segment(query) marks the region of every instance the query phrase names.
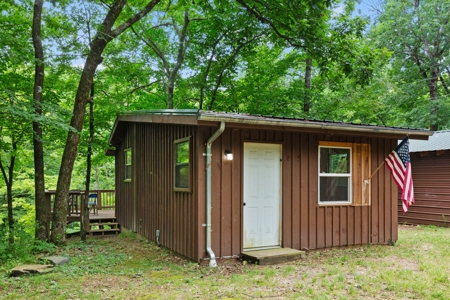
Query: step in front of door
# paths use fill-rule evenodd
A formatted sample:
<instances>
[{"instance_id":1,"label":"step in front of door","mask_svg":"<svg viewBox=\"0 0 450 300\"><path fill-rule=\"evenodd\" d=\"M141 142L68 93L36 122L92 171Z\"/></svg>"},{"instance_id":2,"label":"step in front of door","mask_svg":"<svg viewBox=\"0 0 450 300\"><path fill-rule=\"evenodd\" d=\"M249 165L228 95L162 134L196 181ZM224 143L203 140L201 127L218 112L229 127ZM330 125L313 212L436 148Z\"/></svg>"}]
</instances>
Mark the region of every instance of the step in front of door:
<instances>
[{"instance_id":1,"label":"step in front of door","mask_svg":"<svg viewBox=\"0 0 450 300\"><path fill-rule=\"evenodd\" d=\"M297 250L289 248L275 248L273 249L262 250L246 251L242 252L242 259L249 262L256 263L260 265L269 265L282 263L301 259L304 254L304 251Z\"/></svg>"}]
</instances>

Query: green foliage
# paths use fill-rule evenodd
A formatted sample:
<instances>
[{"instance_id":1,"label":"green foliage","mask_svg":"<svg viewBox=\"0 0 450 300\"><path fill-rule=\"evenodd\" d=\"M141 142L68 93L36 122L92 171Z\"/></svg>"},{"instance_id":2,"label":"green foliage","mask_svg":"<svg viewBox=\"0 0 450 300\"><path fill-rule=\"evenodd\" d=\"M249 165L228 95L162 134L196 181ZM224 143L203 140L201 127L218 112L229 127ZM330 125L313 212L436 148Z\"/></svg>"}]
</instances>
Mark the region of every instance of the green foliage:
<instances>
[{"instance_id":1,"label":"green foliage","mask_svg":"<svg viewBox=\"0 0 450 300\"><path fill-rule=\"evenodd\" d=\"M371 30L370 37L380 47L385 47L393 52L390 68L390 77L392 84L396 88L388 96L393 96L385 100L398 112L396 124L406 125L417 127L432 127L437 124L441 130L450 127L450 121L448 113L449 93L447 86L450 84L448 70L449 58L446 53L450 43L450 25L448 21L448 11L450 7L450 1L385 1L378 23Z\"/></svg>"},{"instance_id":2,"label":"green foliage","mask_svg":"<svg viewBox=\"0 0 450 300\"><path fill-rule=\"evenodd\" d=\"M25 220L21 219L15 224L14 237L14 245L8 242L9 238L7 229L8 225L7 223L0 223L0 265L4 265L11 268L20 263L24 264L29 263L36 263L36 254L43 253L47 253L52 251L56 248L54 245L44 241L34 240L34 224L27 224L26 217Z\"/></svg>"}]
</instances>

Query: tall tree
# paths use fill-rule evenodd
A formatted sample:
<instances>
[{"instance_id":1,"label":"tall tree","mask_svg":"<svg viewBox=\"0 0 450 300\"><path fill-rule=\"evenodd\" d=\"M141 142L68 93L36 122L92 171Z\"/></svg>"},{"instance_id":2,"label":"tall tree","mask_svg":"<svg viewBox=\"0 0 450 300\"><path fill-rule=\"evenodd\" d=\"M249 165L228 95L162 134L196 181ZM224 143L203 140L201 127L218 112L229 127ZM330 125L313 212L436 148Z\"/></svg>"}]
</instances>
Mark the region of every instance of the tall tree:
<instances>
[{"instance_id":1,"label":"tall tree","mask_svg":"<svg viewBox=\"0 0 450 300\"><path fill-rule=\"evenodd\" d=\"M142 28L143 33L141 34L133 29L133 31L137 37L147 45L156 55L159 58L164 75L164 84L167 95L166 106L167 109L172 109L174 106L173 100L175 85L175 81L184 61L186 52L189 45L188 28L190 23L193 19L189 17L189 11L185 10L183 14L182 21L179 28L175 15L171 15L169 22L165 22L165 19L161 20L163 22L149 29ZM164 41L168 49L172 48L172 44L177 44L175 48L176 52L175 56L173 60L170 59L170 54L169 50L165 50L151 34L155 32L157 36L165 35L162 29L164 27L170 27L176 37L177 41L171 42ZM159 27L159 33L157 31Z\"/></svg>"},{"instance_id":2,"label":"tall tree","mask_svg":"<svg viewBox=\"0 0 450 300\"><path fill-rule=\"evenodd\" d=\"M77 91L70 125L74 130L68 132L61 163L56 192L53 213L51 241L56 244L65 243L65 233L67 217L68 203L68 196L73 168L76 156L85 114L86 106L89 100L89 94L92 84L95 72L98 66L102 61L102 54L107 44L150 12L161 0L153 0L147 3L142 9L114 28L113 27L120 16L127 2L126 0L116 0L110 7L90 46L90 50L87 56L80 79Z\"/></svg>"},{"instance_id":3,"label":"tall tree","mask_svg":"<svg viewBox=\"0 0 450 300\"><path fill-rule=\"evenodd\" d=\"M14 198L13 191L17 167L24 159L22 149L26 147L26 142L29 141L31 131L30 124L33 119L30 108L32 89L31 67L29 62L33 60L32 49L29 44L29 32L31 16L28 10L24 11L22 5L14 1L8 1L0 3L1 12L0 18L0 58L0 166L2 177L6 191L9 231L9 242L14 243L14 227L13 202Z\"/></svg>"},{"instance_id":4,"label":"tall tree","mask_svg":"<svg viewBox=\"0 0 450 300\"><path fill-rule=\"evenodd\" d=\"M441 91L439 91L439 80L445 72L450 62L448 51L450 47L450 24L449 19L450 1L446 0L415 1L403 0L386 0L379 17L379 22L372 31L372 36L382 45L393 51L393 64L398 65L398 79L413 84L421 83L428 90L429 98L429 130L438 130L440 119L445 116L439 112L439 98L443 95L448 98L445 85L441 85ZM410 96L410 108L415 106L414 102L423 95L417 93ZM419 75L422 79L418 78L414 75Z\"/></svg>"},{"instance_id":5,"label":"tall tree","mask_svg":"<svg viewBox=\"0 0 450 300\"><path fill-rule=\"evenodd\" d=\"M34 9L32 27L32 37L35 54L35 76L33 93L34 105L34 111L36 115L36 118L32 125L33 129L34 166L35 182L35 211L37 227L36 225L35 237L40 240L46 240L47 238L48 227L45 203L45 189L44 166L44 157L42 128L38 120L39 120L42 114L42 100L44 81L44 54L41 37L41 17L44 0L36 0L34 4Z\"/></svg>"}]
</instances>

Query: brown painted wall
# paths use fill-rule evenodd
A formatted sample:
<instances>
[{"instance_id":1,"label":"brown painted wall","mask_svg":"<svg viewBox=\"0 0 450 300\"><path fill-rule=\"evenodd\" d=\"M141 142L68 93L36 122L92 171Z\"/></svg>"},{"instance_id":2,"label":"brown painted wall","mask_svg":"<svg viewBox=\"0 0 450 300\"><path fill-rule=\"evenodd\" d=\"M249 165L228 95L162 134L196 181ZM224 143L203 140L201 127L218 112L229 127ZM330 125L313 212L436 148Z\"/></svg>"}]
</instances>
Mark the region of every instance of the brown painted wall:
<instances>
[{"instance_id":1,"label":"brown painted wall","mask_svg":"<svg viewBox=\"0 0 450 300\"><path fill-rule=\"evenodd\" d=\"M174 148L174 140L190 136L192 137L191 153L196 153L197 128L193 126L167 125L159 124L132 123L127 129L124 139L116 152L116 188L117 192L116 211L118 222L124 227L132 230L151 240L156 241L156 230L160 230L160 236L159 240L162 245L194 260L198 260L197 228L198 224L197 186L192 185L192 192L173 192ZM125 166L124 150L132 147L132 167L133 173L131 182L124 182ZM191 155L191 179L197 172L197 156Z\"/></svg>"},{"instance_id":2,"label":"brown painted wall","mask_svg":"<svg viewBox=\"0 0 450 300\"><path fill-rule=\"evenodd\" d=\"M283 149L282 178L282 246L298 249L312 249L373 243L386 243L397 240L397 188L391 179L389 171L383 167L373 177L371 183L371 206L321 206L317 204L318 141L331 141L371 144L371 174L398 143L396 139L349 137L334 137L311 133L249 129L227 127L224 132L212 145L212 248L218 258L238 257L242 251L243 173L243 142L280 143ZM154 241L156 228L161 230L160 243L196 261L209 258L205 248L205 228L201 225L206 223L205 200L205 143L218 127L132 123L127 129L120 146L116 152L116 173L117 203L116 213L120 224ZM173 193L173 140L192 135L192 160L193 188L192 193ZM124 183L124 149L133 147L133 179L131 183ZM233 161L224 161L224 150L231 150L235 156Z\"/></svg>"},{"instance_id":3,"label":"brown painted wall","mask_svg":"<svg viewBox=\"0 0 450 300\"><path fill-rule=\"evenodd\" d=\"M450 150L443 153L437 152L425 153L411 153L411 162L415 200L415 204L409 207L408 212L402 214L401 200L399 199L398 205L399 215L399 223L404 223L418 225L435 225L448 227L450 222Z\"/></svg>"},{"instance_id":4,"label":"brown painted wall","mask_svg":"<svg viewBox=\"0 0 450 300\"><path fill-rule=\"evenodd\" d=\"M397 188L388 170L383 166L371 179L371 206L321 206L317 205L318 191L318 141L329 141L371 144L371 174L383 162L385 158L397 145L397 140L373 138L347 137L331 137L323 135L289 132L228 128L213 144L213 169L212 190L214 191L212 201L212 248L217 257L236 257L242 252L243 162L243 142L257 142L280 143L283 149L282 180L282 246L298 249L316 249L330 247L379 243L383 244L397 240ZM216 129L204 128L200 129L199 148ZM204 239L200 232L200 257L207 257ZM223 159L224 150L232 150L235 159L231 162ZM204 172L199 172L199 185L204 185ZM199 199L199 209L205 206L201 193ZM205 168L203 160L199 160L199 171ZM200 223L204 223L204 213L200 213Z\"/></svg>"}]
</instances>

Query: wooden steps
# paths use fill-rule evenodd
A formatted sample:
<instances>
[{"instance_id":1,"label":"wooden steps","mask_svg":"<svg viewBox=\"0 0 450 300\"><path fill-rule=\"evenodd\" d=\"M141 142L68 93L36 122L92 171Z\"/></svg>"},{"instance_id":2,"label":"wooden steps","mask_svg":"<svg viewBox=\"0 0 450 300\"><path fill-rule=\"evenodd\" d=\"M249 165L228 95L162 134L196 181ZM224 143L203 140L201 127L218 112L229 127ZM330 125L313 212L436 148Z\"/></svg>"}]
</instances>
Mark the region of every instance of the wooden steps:
<instances>
[{"instance_id":1,"label":"wooden steps","mask_svg":"<svg viewBox=\"0 0 450 300\"><path fill-rule=\"evenodd\" d=\"M115 218L107 218L109 219L105 219L91 220L91 221L89 225L89 233L88 231L89 236L99 236L112 235L116 235L121 232L119 223L117 223Z\"/></svg>"},{"instance_id":2,"label":"wooden steps","mask_svg":"<svg viewBox=\"0 0 450 300\"><path fill-rule=\"evenodd\" d=\"M242 252L242 259L247 261L261 265L269 265L287 262L296 260L301 259L304 254L304 251L297 250L289 248L272 248L274 249L255 250Z\"/></svg>"}]
</instances>

